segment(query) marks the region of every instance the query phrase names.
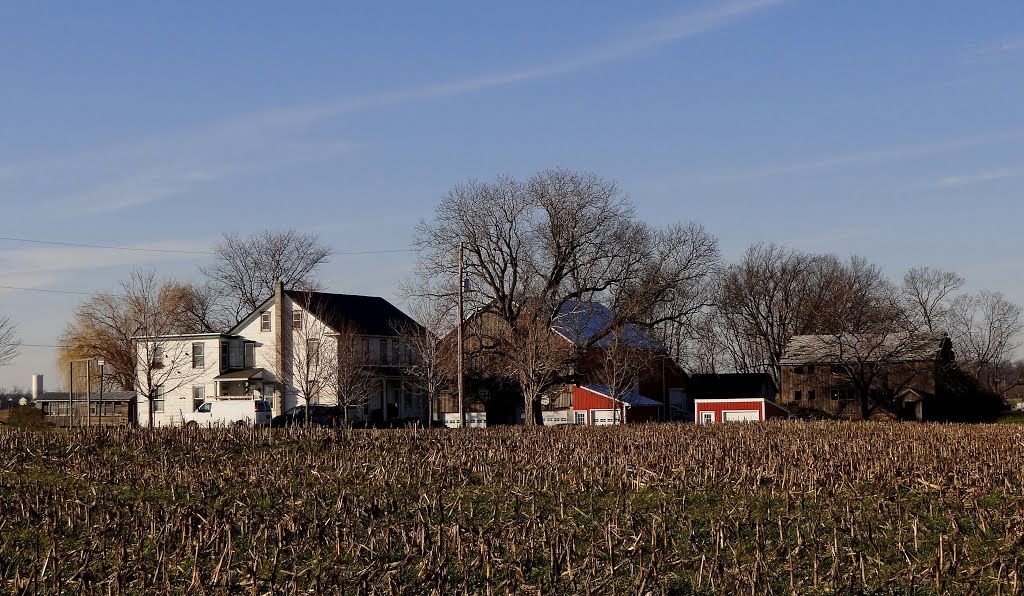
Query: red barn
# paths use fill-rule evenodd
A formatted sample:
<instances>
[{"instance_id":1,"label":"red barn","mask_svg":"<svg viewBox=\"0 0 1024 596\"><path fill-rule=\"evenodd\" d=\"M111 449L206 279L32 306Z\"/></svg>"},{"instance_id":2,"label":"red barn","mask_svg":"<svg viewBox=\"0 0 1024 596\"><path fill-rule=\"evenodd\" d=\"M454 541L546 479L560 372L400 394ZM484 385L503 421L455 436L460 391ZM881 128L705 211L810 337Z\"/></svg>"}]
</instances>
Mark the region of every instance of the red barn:
<instances>
[{"instance_id":1,"label":"red barn","mask_svg":"<svg viewBox=\"0 0 1024 596\"><path fill-rule=\"evenodd\" d=\"M659 418L661 403L641 395L636 390L619 400L611 398L609 390L601 385L572 386L572 408L574 417L573 422L584 425L602 425L621 424L624 416L626 423L657 422Z\"/></svg>"},{"instance_id":2,"label":"red barn","mask_svg":"<svg viewBox=\"0 0 1024 596\"><path fill-rule=\"evenodd\" d=\"M787 418L790 412L766 398L737 398L735 399L695 399L695 421L699 423L713 423L743 421L761 421L773 418Z\"/></svg>"}]
</instances>

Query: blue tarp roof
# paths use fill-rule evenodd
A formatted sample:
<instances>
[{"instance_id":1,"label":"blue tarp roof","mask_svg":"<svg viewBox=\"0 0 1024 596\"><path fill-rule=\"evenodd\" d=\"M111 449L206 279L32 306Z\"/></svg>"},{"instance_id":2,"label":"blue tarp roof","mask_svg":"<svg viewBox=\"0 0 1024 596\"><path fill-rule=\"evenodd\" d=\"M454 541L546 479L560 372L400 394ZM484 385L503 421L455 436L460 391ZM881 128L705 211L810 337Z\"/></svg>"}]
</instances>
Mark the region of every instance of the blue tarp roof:
<instances>
[{"instance_id":1,"label":"blue tarp roof","mask_svg":"<svg viewBox=\"0 0 1024 596\"><path fill-rule=\"evenodd\" d=\"M568 301L561 309L553 325L554 330L565 337L571 342L578 345L590 342L596 337L607 332L613 318L613 312L605 305L595 302ZM626 323L622 329L620 337L628 346L641 348L657 349L658 343L641 329L630 323ZM606 334L592 343L599 347L607 347L612 341L612 337Z\"/></svg>"}]
</instances>

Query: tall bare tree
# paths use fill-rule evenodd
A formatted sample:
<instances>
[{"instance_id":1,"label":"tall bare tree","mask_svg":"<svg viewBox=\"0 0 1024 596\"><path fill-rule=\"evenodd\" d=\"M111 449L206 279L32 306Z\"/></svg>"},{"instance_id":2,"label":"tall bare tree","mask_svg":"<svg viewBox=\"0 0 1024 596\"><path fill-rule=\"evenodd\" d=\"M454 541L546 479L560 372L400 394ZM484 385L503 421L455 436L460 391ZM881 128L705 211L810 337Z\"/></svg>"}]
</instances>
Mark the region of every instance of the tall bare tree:
<instances>
[{"instance_id":1,"label":"tall bare tree","mask_svg":"<svg viewBox=\"0 0 1024 596\"><path fill-rule=\"evenodd\" d=\"M720 302L723 331L727 338L736 368L744 372L767 369L778 381L780 360L790 336L808 332L809 324L805 317L811 310L807 305L813 296L812 271L816 263L814 257L774 244L759 243L748 248L739 262L727 267L721 287Z\"/></svg>"},{"instance_id":2,"label":"tall bare tree","mask_svg":"<svg viewBox=\"0 0 1024 596\"><path fill-rule=\"evenodd\" d=\"M63 371L70 360L102 357L106 362L107 380L115 386L130 388L148 401L150 427L154 420L154 402L159 396L189 384L205 372L205 366L194 367L189 344L164 337L196 331L182 323L180 284L167 280L159 280L153 272L135 271L122 283L119 293L105 293L95 296L77 307L61 338L58 361Z\"/></svg>"},{"instance_id":3,"label":"tall bare tree","mask_svg":"<svg viewBox=\"0 0 1024 596\"><path fill-rule=\"evenodd\" d=\"M20 353L21 340L17 337L15 325L7 315L0 316L0 366L9 365Z\"/></svg>"},{"instance_id":4,"label":"tall bare tree","mask_svg":"<svg viewBox=\"0 0 1024 596\"><path fill-rule=\"evenodd\" d=\"M951 335L961 366L965 368L984 386L993 391L1000 393L1020 379L1004 379L999 371L1016 371L1016 367L1006 366L1014 357L1024 331L1024 318L1021 306L1008 301L1002 293L993 291L982 291L977 293L962 295L953 300L950 309Z\"/></svg>"},{"instance_id":5,"label":"tall bare tree","mask_svg":"<svg viewBox=\"0 0 1024 596\"><path fill-rule=\"evenodd\" d=\"M907 319L913 330L932 332L948 332L950 323L950 304L954 293L963 287L965 279L955 273L927 267L916 267L909 270L904 274L900 291Z\"/></svg>"},{"instance_id":6,"label":"tall bare tree","mask_svg":"<svg viewBox=\"0 0 1024 596\"><path fill-rule=\"evenodd\" d=\"M403 359L402 368L407 381L406 390L411 390L422 398L428 423L433 422L435 415L435 408L443 391L451 385L455 378L455 363L454 344L441 340L456 323L450 306L437 300L421 299L414 300L409 309L409 313L415 322L405 322L397 325L395 330L408 353Z\"/></svg>"},{"instance_id":7,"label":"tall bare tree","mask_svg":"<svg viewBox=\"0 0 1024 596\"><path fill-rule=\"evenodd\" d=\"M219 293L221 300L217 302L217 309L210 307L208 315L215 325L227 320L232 326L255 309L273 294L274 283L278 280L282 281L286 289L314 290L316 285L314 274L319 267L328 261L332 251L314 234L304 234L290 228L284 231L265 231L245 237L235 234L227 234L214 246L215 260L212 264L200 267L202 273Z\"/></svg>"},{"instance_id":8,"label":"tall bare tree","mask_svg":"<svg viewBox=\"0 0 1024 596\"><path fill-rule=\"evenodd\" d=\"M343 411L343 418L346 425L350 422L350 409L365 407L374 391L380 387L381 379L373 370L366 338L359 329L349 323L345 323L335 329L336 358L332 378L332 386L339 405Z\"/></svg>"},{"instance_id":9,"label":"tall bare tree","mask_svg":"<svg viewBox=\"0 0 1024 596\"><path fill-rule=\"evenodd\" d=\"M267 365L277 379L293 390L297 399L304 405L305 425L309 424L310 406L327 396L334 402L336 379L338 372L338 333L324 322L329 320L325 306L312 299L307 303L305 311L294 311L293 316L286 321L286 341L274 346L279 356ZM276 369L280 362L281 370Z\"/></svg>"},{"instance_id":10,"label":"tall bare tree","mask_svg":"<svg viewBox=\"0 0 1024 596\"><path fill-rule=\"evenodd\" d=\"M571 301L599 302L610 307L615 317L585 341L596 342L616 324L633 321L650 327L695 313L706 303L706 285L718 263L717 241L699 225L691 224L655 228L638 221L631 204L617 185L596 175L559 169L540 172L525 182L504 176L491 183L472 181L454 187L437 207L434 219L418 225L415 243L420 249L419 269L427 293L451 300L455 294L460 245L465 246L465 267L475 289L470 299L472 312L495 318L493 349L500 352L523 393L525 414L528 425L538 420L540 396L553 384L560 381L576 353L566 354L545 339L564 306Z\"/></svg>"}]
</instances>

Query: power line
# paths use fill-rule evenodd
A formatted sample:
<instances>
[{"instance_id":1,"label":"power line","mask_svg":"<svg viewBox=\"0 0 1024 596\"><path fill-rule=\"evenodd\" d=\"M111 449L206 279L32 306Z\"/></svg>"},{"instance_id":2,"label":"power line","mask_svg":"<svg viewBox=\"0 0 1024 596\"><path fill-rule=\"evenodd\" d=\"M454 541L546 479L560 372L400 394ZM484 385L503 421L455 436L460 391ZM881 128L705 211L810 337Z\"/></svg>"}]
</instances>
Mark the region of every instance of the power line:
<instances>
[{"instance_id":1,"label":"power line","mask_svg":"<svg viewBox=\"0 0 1024 596\"><path fill-rule=\"evenodd\" d=\"M209 251L174 249L167 249L132 247L65 242L0 236L0 240L38 244L51 245L80 248L142 252L184 254L203 255L216 255L217 253ZM417 252L417 249L406 248L402 249L353 250L341 251L332 251L331 255L360 255Z\"/></svg>"},{"instance_id":2,"label":"power line","mask_svg":"<svg viewBox=\"0 0 1024 596\"><path fill-rule=\"evenodd\" d=\"M81 248L129 251L165 253L195 254L212 255L216 253L207 251L203 251L172 249L164 249L102 245L53 241L8 237L0 237L1 240L39 244L54 245Z\"/></svg>"},{"instance_id":3,"label":"power line","mask_svg":"<svg viewBox=\"0 0 1024 596\"><path fill-rule=\"evenodd\" d=\"M83 295L94 296L100 294L95 292L84 292L60 290L50 289L32 288L4 285L0 285L0 289L4 289L35 292L53 293L64 294Z\"/></svg>"}]
</instances>

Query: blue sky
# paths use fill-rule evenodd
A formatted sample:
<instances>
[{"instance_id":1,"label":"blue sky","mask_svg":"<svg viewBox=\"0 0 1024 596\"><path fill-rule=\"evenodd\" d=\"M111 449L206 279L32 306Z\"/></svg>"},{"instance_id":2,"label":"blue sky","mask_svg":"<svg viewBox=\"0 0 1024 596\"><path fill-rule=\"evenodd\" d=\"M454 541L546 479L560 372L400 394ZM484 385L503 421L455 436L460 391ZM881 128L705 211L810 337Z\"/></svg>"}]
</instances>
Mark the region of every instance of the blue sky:
<instances>
[{"instance_id":1,"label":"blue sky","mask_svg":"<svg viewBox=\"0 0 1024 596\"><path fill-rule=\"evenodd\" d=\"M522 176L553 166L593 171L620 183L647 220L699 220L720 238L724 254L734 257L755 240L775 240L802 250L864 255L896 276L910 266L929 265L958 271L973 288L995 288L1024 304L1024 261L1020 256L1020 224L1024 211L1024 3L1007 1L826 2L741 0L716 2L414 3L173 3L8 4L0 8L0 236L138 247L205 250L223 233L290 227L318 233L338 251L407 248L416 220L429 216L440 195L459 181L505 173ZM0 285L67 291L109 290L134 267L153 268L165 276L192 277L203 256L80 249L0 240ZM413 254L336 255L321 276L332 291L392 296L412 268ZM81 295L0 290L0 310L16 320L25 343L53 345ZM54 378L52 349L26 347L14 365L0 369L0 386L27 385L32 371Z\"/></svg>"}]
</instances>

